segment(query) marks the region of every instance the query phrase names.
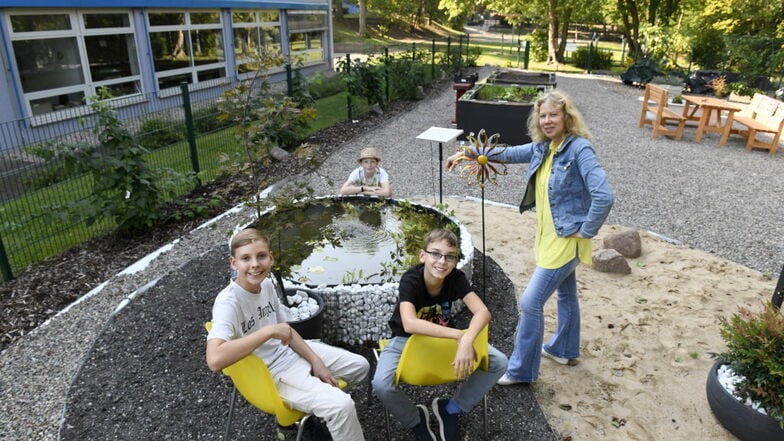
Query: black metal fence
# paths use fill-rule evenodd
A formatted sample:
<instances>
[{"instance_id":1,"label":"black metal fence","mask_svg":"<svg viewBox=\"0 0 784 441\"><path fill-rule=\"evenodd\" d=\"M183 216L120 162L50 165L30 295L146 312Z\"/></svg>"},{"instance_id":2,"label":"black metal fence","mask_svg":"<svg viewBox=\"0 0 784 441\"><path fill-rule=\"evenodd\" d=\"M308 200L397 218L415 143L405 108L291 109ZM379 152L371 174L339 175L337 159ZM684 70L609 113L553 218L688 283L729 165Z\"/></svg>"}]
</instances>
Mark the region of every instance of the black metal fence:
<instances>
[{"instance_id":1,"label":"black metal fence","mask_svg":"<svg viewBox=\"0 0 784 441\"><path fill-rule=\"evenodd\" d=\"M94 130L97 117L88 105L24 119L0 123L0 270L3 280L10 280L14 273L87 240L110 233L116 226L110 218L88 225L82 219L71 222L55 221L51 213L89 196L93 188L92 176L69 174L56 157L45 159L39 152L44 145L53 144L59 148L70 148L82 144L96 145L100 142ZM184 84L178 92L163 95L159 92L110 101L123 125L141 145L149 150L146 159L152 167L196 173L199 183L208 183L216 178L220 167L219 156L239 150L235 129L218 119L217 98L235 84L229 82L219 87L196 89ZM424 44L393 48L397 56L409 57L426 65L425 74L428 83L439 78L439 72L451 73L463 67L469 41L461 39L454 44L448 38L446 45ZM349 96L347 100L346 118L351 119L368 110L358 108ZM385 82L387 100L401 99L390 91L390 82L395 81L387 75ZM287 67L288 90L291 94L291 74ZM194 188L181 188L181 195Z\"/></svg>"},{"instance_id":2,"label":"black metal fence","mask_svg":"<svg viewBox=\"0 0 784 441\"><path fill-rule=\"evenodd\" d=\"M91 238L111 232L114 226L111 220L100 221L88 226L79 220L71 223L56 222L51 213L90 194L93 184L91 177L69 175L57 157L45 159L39 152L44 145L51 144L59 148L76 148L80 145L100 143L94 129L97 115L85 107L63 110L47 118L35 117L0 124L0 221L0 268L4 281L12 278L14 272ZM228 86L195 92L184 85L179 92L165 97L155 93L110 102L123 124L149 152L146 158L153 167L195 172L202 183L215 179L219 153L236 148L234 132L227 129L227 124L217 119L216 99ZM182 194L193 189L183 187Z\"/></svg>"}]
</instances>

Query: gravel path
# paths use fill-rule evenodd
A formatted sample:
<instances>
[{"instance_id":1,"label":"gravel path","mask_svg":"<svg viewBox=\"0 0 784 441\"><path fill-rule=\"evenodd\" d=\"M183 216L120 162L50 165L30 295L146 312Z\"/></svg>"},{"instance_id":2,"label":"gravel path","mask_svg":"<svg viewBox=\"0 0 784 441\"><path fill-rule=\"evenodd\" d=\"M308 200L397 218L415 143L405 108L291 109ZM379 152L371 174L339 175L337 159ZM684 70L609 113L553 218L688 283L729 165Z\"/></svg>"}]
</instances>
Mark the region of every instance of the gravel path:
<instances>
[{"instance_id":1,"label":"gravel path","mask_svg":"<svg viewBox=\"0 0 784 441\"><path fill-rule=\"evenodd\" d=\"M603 77L559 74L557 86L573 97L595 135L598 152L617 196L608 222L649 230L766 273L778 274L784 261L784 242L777 238L783 233L784 205L784 155L780 152L773 157L762 151L746 152L739 137L731 137L726 148L718 148L719 135L709 134L699 143L693 143L694 129L687 129L681 142L666 138L650 139L650 128L637 128L642 91ZM163 263L156 261L119 275L0 354L0 440L56 440L68 388L90 347L107 324L112 325L109 316L121 301L168 274L188 269L198 258L225 244L225 232L249 213L231 213L206 228L199 229L173 245ZM319 192L330 193L340 186L354 166L360 148L371 145L379 149L397 197L431 197L436 204L438 192L438 146L415 139L417 135L432 126L449 127L454 111L454 92L450 88L375 130L344 143L310 179ZM510 166L508 176L499 179L499 185L486 187L486 199L516 205L521 197L524 166ZM480 195L478 188L468 187L453 174L443 174L444 195ZM180 317L176 320L202 320L202 317ZM128 388L145 388L144 384L128 384ZM124 439L138 439L128 433ZM445 146L445 156L452 148Z\"/></svg>"}]
</instances>

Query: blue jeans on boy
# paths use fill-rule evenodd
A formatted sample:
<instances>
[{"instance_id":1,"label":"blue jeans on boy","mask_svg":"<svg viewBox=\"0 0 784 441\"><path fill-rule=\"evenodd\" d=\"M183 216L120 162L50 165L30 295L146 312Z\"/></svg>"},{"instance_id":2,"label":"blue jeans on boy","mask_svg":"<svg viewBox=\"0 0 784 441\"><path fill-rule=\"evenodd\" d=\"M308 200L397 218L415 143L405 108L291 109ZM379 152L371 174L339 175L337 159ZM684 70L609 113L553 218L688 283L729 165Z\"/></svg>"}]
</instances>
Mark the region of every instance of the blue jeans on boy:
<instances>
[{"instance_id":1,"label":"blue jeans on boy","mask_svg":"<svg viewBox=\"0 0 784 441\"><path fill-rule=\"evenodd\" d=\"M419 422L419 414L415 405L394 383L395 373L404 347L409 337L393 337L383 350L380 355L372 382L374 393L394 417L406 428L413 428ZM488 348L489 360L488 372L478 369L460 384L459 388L452 398L463 412L468 412L478 403L496 383L499 378L506 372L507 364L507 357L501 352L490 345Z\"/></svg>"},{"instance_id":2,"label":"blue jeans on boy","mask_svg":"<svg viewBox=\"0 0 784 441\"><path fill-rule=\"evenodd\" d=\"M563 267L556 269L545 269L537 266L521 298L521 311L516 333L515 343L506 374L513 379L523 382L534 382L538 379L542 348L556 357L571 359L579 357L580 333L580 313L575 271L580 259L575 258ZM544 325L544 305L556 289L558 293L557 302L557 330L543 347Z\"/></svg>"}]
</instances>

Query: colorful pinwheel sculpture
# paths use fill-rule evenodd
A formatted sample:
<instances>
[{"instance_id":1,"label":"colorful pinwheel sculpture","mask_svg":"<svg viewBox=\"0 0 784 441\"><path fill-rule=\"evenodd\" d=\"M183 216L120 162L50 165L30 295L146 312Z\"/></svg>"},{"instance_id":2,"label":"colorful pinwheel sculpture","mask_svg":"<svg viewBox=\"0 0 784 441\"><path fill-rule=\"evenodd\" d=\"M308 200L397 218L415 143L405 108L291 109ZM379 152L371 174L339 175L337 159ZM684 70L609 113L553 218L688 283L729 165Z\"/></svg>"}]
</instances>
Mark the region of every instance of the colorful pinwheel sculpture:
<instances>
[{"instance_id":1,"label":"colorful pinwheel sculpture","mask_svg":"<svg viewBox=\"0 0 784 441\"><path fill-rule=\"evenodd\" d=\"M470 144L462 147L463 153L455 160L458 164L462 162L467 163L460 169L460 176L466 178L469 185L478 182L481 188L481 195L482 203L481 207L482 237L482 298L484 301L484 293L486 284L485 245L485 221L484 198L485 183L490 182L497 184L494 177L507 174L507 168L503 161L496 159L504 151L506 147L498 147L499 133L488 137L484 129L481 129L476 137L471 133L467 138Z\"/></svg>"},{"instance_id":2,"label":"colorful pinwheel sculpture","mask_svg":"<svg viewBox=\"0 0 784 441\"><path fill-rule=\"evenodd\" d=\"M500 135L496 133L488 137L484 129L481 129L476 137L471 133L467 138L470 145L462 146L463 154L455 160L457 163L466 162L460 170L460 177L467 177L467 183L470 185L477 181L483 189L486 182L490 182L496 184L495 179L495 175L505 175L507 172L506 165L501 161L494 159L506 149L502 147L498 147L498 142Z\"/></svg>"}]
</instances>

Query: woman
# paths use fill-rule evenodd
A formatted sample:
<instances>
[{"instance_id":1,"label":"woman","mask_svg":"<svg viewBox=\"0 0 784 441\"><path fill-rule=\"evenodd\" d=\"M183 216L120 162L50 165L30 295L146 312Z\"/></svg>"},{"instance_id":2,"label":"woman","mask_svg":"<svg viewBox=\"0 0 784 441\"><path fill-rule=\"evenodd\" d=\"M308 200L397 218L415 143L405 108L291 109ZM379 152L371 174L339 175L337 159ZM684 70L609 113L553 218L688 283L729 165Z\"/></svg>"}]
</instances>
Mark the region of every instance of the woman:
<instances>
[{"instance_id":1,"label":"woman","mask_svg":"<svg viewBox=\"0 0 784 441\"><path fill-rule=\"evenodd\" d=\"M542 354L563 365L575 365L579 356L580 340L580 315L575 270L580 261L590 266L592 252L590 239L596 235L611 209L614 197L606 176L598 161L591 137L582 117L569 97L558 90L546 94L536 102L528 123L533 143L510 147L492 159L509 163L528 163L527 184L520 207L521 212L532 208L536 209L537 228L534 249L536 266L529 283L521 297L521 314L516 333L515 344L506 373L497 381L501 386L537 381ZM558 317L557 330L543 346L544 324L543 305L556 290L558 294ZM452 171L462 153L458 152L446 159L446 167Z\"/></svg>"}]
</instances>

